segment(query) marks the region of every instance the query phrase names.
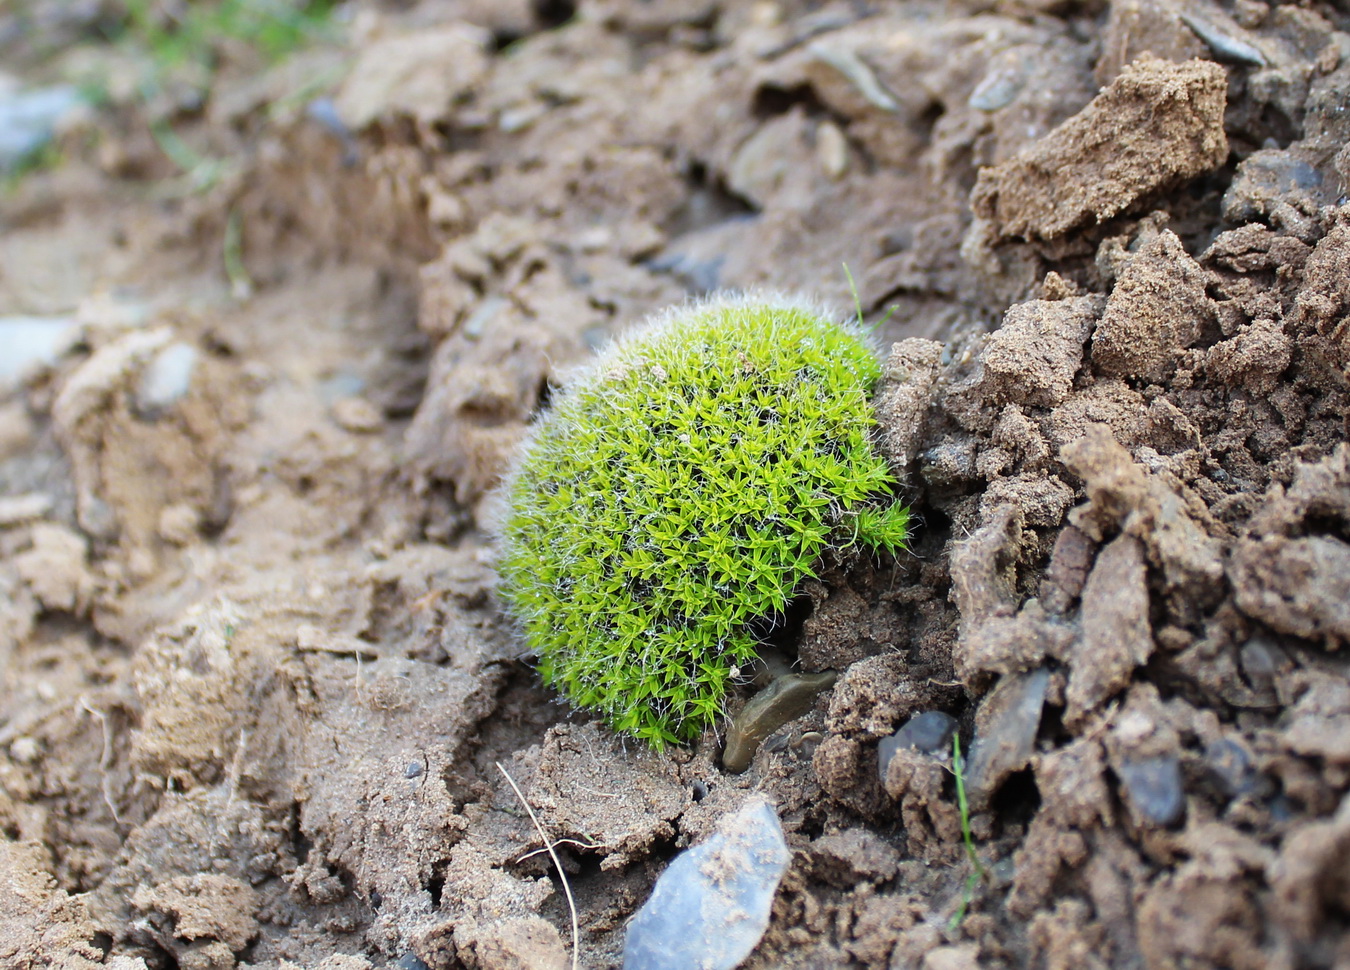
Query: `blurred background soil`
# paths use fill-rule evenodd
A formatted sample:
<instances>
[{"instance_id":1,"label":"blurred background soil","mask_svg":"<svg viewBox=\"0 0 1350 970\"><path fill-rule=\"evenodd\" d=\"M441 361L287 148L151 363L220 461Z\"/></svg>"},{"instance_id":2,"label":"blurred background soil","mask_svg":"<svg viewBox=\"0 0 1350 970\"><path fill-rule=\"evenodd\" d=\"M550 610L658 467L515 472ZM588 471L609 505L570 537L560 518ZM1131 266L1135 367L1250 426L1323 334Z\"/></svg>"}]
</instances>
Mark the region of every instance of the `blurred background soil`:
<instances>
[{"instance_id":1,"label":"blurred background soil","mask_svg":"<svg viewBox=\"0 0 1350 970\"><path fill-rule=\"evenodd\" d=\"M1350 671L1350 16L1333 4L1211 0L812 2L753 0L434 0L307 5L284 0L15 0L0 9L0 966L81 967L556 968L571 960L562 884L497 763L511 773L555 840L580 908L582 967L618 967L625 924L669 860L755 793L774 800L793 852L768 931L747 967L1327 968L1350 966ZM846 263L861 301L887 363L877 434L921 523L909 556L829 563L795 602L775 643L801 671L840 673L807 716L775 727L743 775L722 770L719 736L657 756L573 713L541 686L492 598L491 490L531 417L576 363L651 311L718 288L782 288L852 307ZM970 885L950 754L879 743L928 710L955 717L967 750L972 834L985 874Z\"/></svg>"}]
</instances>

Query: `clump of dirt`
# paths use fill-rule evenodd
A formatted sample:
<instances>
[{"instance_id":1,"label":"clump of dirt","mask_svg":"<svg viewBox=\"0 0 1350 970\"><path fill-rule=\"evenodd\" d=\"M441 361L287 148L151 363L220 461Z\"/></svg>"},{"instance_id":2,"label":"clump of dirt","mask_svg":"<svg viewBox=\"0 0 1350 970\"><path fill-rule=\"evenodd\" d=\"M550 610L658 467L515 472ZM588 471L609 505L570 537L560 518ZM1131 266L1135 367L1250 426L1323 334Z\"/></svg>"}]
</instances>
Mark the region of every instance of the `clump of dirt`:
<instances>
[{"instance_id":1,"label":"clump of dirt","mask_svg":"<svg viewBox=\"0 0 1350 970\"><path fill-rule=\"evenodd\" d=\"M563 967L573 942L563 887L508 773L554 843L578 906L582 966L619 967L625 926L668 861L753 797L773 801L794 854L751 967L1334 966L1347 960L1350 764L1350 262L1350 21L1332 6L1202 2L844 4L438 2L355 5L338 35L268 67L226 43L198 96L137 101L136 85L109 83L107 104L61 134L64 164L27 175L0 203L0 340L36 315L60 340L15 350L0 382L0 696L0 963L81 967ZM724 771L718 737L656 756L566 709L539 684L492 597L492 489L531 419L575 363L651 310L718 287L807 290L848 307L850 266L864 315L887 320L877 436L920 523L908 556L824 563L785 616L766 626L766 654L839 677L808 712L765 737L745 774ZM126 65L87 20L32 0L0 16L0 47L34 84ZM879 744L917 714L939 710L958 720L973 843L986 871L971 889L951 754ZM19 26L59 24L39 52Z\"/></svg>"}]
</instances>

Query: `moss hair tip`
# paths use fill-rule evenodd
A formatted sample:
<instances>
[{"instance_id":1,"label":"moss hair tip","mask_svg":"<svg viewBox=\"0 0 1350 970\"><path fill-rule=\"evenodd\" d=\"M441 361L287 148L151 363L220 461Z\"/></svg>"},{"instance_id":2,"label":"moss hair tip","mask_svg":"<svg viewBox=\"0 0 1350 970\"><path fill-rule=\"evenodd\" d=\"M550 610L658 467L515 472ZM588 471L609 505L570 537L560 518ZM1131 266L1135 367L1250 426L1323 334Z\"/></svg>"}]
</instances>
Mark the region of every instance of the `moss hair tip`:
<instances>
[{"instance_id":1,"label":"moss hair tip","mask_svg":"<svg viewBox=\"0 0 1350 970\"><path fill-rule=\"evenodd\" d=\"M498 592L537 659L543 678L579 708L596 711L614 728L660 746L690 741L721 716L734 671L754 661L757 645L750 623L783 613L802 581L813 576L824 552L862 545L893 552L905 547L909 512L895 499L896 478L874 445L873 391L882 368L866 334L852 323L840 323L811 301L774 294L726 294L668 310L614 342L560 391L521 449L502 490Z\"/></svg>"}]
</instances>

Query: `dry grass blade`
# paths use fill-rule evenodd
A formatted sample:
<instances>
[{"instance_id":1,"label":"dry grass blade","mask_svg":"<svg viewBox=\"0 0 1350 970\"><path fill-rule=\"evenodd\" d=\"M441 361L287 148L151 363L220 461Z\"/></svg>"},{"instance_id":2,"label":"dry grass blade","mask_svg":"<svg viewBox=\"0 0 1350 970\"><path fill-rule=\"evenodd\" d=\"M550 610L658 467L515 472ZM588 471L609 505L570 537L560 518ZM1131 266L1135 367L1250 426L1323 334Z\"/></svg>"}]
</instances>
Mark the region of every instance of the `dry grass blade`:
<instances>
[{"instance_id":1,"label":"dry grass blade","mask_svg":"<svg viewBox=\"0 0 1350 970\"><path fill-rule=\"evenodd\" d=\"M515 781L498 761L495 765L511 786L521 803L525 807L559 874L570 911L572 938L572 969L577 970L579 963L579 924L574 899L564 870L556 853L554 844L548 837L532 808Z\"/></svg>"}]
</instances>

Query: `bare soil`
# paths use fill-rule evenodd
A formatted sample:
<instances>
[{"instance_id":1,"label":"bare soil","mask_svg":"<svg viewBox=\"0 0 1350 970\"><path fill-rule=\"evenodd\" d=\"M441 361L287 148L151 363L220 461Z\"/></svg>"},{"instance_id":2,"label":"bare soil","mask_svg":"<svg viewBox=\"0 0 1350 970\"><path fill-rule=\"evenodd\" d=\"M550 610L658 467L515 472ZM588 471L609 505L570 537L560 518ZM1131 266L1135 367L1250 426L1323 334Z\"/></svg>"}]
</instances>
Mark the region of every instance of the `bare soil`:
<instances>
[{"instance_id":1,"label":"bare soil","mask_svg":"<svg viewBox=\"0 0 1350 970\"><path fill-rule=\"evenodd\" d=\"M557 847L579 906L581 966L619 967L625 925L668 861L754 794L775 803L794 855L751 968L1332 968L1350 959L1350 109L1350 16L1329 3L1012 0L886 3L428 0L354 4L344 37L269 66L228 47L204 102L117 97L61 138L65 159L0 198L0 315L68 315L74 328L63 350L0 383L0 965L11 967L561 968L570 964L570 925L558 875L498 765L517 781ZM491 492L526 425L575 363L651 311L714 288L784 288L851 305L844 263L860 292L887 358L878 434L921 524L909 556L830 563L803 592L776 644L802 670L840 673L812 711L769 736L743 775L722 770L719 737L656 755L571 711L542 686L493 598ZM954 715L967 749L974 843L986 869L959 920L969 873L950 757L904 749L880 764L877 745L918 712ZM52 18L44 46L14 24L64 5L32 3L0 15L7 68L41 84L108 52L80 24ZM187 185L151 131L164 122L219 172Z\"/></svg>"}]
</instances>

